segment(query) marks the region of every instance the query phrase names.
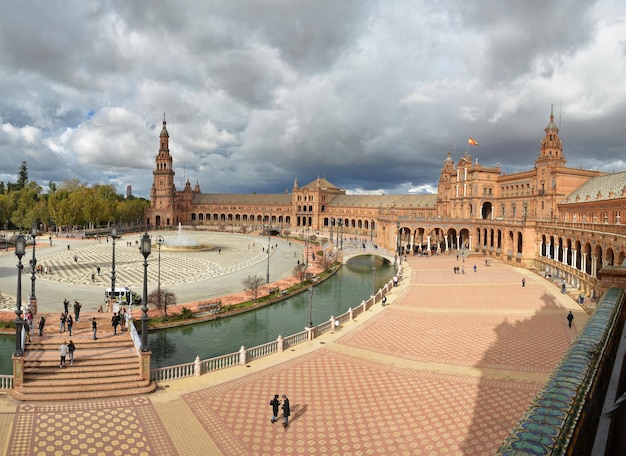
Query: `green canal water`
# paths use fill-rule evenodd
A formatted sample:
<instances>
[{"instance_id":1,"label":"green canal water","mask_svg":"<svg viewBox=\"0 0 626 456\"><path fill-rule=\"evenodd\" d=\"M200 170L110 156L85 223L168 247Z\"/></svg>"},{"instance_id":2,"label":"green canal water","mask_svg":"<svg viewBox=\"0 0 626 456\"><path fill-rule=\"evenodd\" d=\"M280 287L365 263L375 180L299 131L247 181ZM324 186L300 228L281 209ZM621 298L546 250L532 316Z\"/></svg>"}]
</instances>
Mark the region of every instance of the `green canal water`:
<instances>
[{"instance_id":1,"label":"green canal water","mask_svg":"<svg viewBox=\"0 0 626 456\"><path fill-rule=\"evenodd\" d=\"M202 359L206 359L238 351L242 345L248 348L275 340L280 334L284 337L300 332L309 324L309 293L303 293L286 300L257 310L219 320L153 332L149 334L149 345L152 352L152 368L163 367L191 362L198 356ZM373 290L383 287L393 276L393 266L371 255L353 258L331 278L315 287L312 302L312 317L314 325L318 325L359 305L371 295ZM15 337L3 336L0 340L0 374L12 374L11 355L15 348Z\"/></svg>"}]
</instances>

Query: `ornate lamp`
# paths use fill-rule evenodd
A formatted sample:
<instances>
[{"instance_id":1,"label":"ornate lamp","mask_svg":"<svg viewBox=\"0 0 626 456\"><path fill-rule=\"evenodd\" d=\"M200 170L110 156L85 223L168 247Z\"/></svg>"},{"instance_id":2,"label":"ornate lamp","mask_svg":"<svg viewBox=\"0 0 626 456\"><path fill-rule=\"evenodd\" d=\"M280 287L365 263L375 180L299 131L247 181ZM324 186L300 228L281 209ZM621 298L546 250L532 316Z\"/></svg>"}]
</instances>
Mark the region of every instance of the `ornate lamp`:
<instances>
[{"instance_id":1,"label":"ornate lamp","mask_svg":"<svg viewBox=\"0 0 626 456\"><path fill-rule=\"evenodd\" d=\"M142 308L141 325L142 329L141 334L141 352L149 351L148 342L148 321L147 310L148 312L147 303L147 272L148 264L147 259L151 252L151 239L147 232L141 237L140 250L144 258L144 270L143 291Z\"/></svg>"},{"instance_id":2,"label":"ornate lamp","mask_svg":"<svg viewBox=\"0 0 626 456\"><path fill-rule=\"evenodd\" d=\"M17 292L16 299L17 300L15 313L16 313L15 325L16 329L16 348L14 355L19 357L23 356L22 338L22 334L23 321L21 316L22 312L21 307L22 296L21 283L21 275L23 267L22 262L22 258L25 254L26 246L26 242L23 235L19 234L15 242L15 253L18 258Z\"/></svg>"}]
</instances>

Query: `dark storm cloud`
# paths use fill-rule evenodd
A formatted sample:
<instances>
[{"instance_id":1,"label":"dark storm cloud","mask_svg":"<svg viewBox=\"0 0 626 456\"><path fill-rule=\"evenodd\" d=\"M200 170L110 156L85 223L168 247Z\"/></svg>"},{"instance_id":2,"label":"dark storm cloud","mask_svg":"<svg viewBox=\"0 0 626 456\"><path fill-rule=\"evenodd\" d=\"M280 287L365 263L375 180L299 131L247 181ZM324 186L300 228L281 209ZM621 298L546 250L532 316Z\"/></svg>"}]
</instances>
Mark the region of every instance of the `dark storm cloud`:
<instances>
[{"instance_id":1,"label":"dark storm cloud","mask_svg":"<svg viewBox=\"0 0 626 456\"><path fill-rule=\"evenodd\" d=\"M485 50L486 64L483 69L476 69L489 77L490 82L505 83L535 70L541 77L550 78L562 60L570 58L578 49L587 45L594 35L596 25L591 14L597 1L581 0L550 1L538 0L517 0L502 2L494 2L487 0L467 1L460 9L466 11L463 23L467 27L481 34L486 45Z\"/></svg>"},{"instance_id":2,"label":"dark storm cloud","mask_svg":"<svg viewBox=\"0 0 626 456\"><path fill-rule=\"evenodd\" d=\"M176 173L176 184L180 189L188 179L206 192L284 192L297 179L302 186L322 175L338 186L354 192L416 192L435 187L448 149L456 162L466 151L488 167L499 164L506 174L532 168L553 103L569 165L614 170L624 165L625 63L626 7L616 1L594 2L567 0L557 2L521 1L365 1L211 0L203 2L179 1L64 0L57 2L8 2L0 19L0 180L14 180L22 160L29 161L29 176L41 184L73 177L89 183L113 183L121 193L130 184L137 195L148 196L162 119L165 112ZM468 149L468 136L477 138L479 146Z\"/></svg>"}]
</instances>

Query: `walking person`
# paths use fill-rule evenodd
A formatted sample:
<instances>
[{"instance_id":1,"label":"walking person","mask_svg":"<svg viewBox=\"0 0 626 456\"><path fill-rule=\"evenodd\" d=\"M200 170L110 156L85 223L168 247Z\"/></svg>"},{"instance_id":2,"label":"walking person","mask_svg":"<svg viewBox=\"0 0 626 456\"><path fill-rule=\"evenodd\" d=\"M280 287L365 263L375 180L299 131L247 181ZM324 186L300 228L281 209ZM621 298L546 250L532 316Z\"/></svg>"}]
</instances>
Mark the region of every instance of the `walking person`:
<instances>
[{"instance_id":1,"label":"walking person","mask_svg":"<svg viewBox=\"0 0 626 456\"><path fill-rule=\"evenodd\" d=\"M114 335L118 334L117 333L117 328L120 322L120 318L118 314L119 313L114 313L114 314L111 319L111 323L113 327L114 331Z\"/></svg>"},{"instance_id":2,"label":"walking person","mask_svg":"<svg viewBox=\"0 0 626 456\"><path fill-rule=\"evenodd\" d=\"M65 332L66 322L66 314L62 313L61 313L59 321L60 321L60 326L59 333Z\"/></svg>"},{"instance_id":3,"label":"walking person","mask_svg":"<svg viewBox=\"0 0 626 456\"><path fill-rule=\"evenodd\" d=\"M280 403L278 394L275 394L273 399L269 403L272 407L272 414L271 423L274 423L277 419L279 407Z\"/></svg>"},{"instance_id":4,"label":"walking person","mask_svg":"<svg viewBox=\"0 0 626 456\"><path fill-rule=\"evenodd\" d=\"M66 315L70 312L68 310L69 306L69 302L66 297L63 302L64 308L64 312Z\"/></svg>"},{"instance_id":5,"label":"walking person","mask_svg":"<svg viewBox=\"0 0 626 456\"><path fill-rule=\"evenodd\" d=\"M571 311L569 311L569 312L566 318L567 318L568 322L568 327L571 328L574 317Z\"/></svg>"},{"instance_id":6,"label":"walking person","mask_svg":"<svg viewBox=\"0 0 626 456\"><path fill-rule=\"evenodd\" d=\"M27 321L23 326L24 336L25 334L25 339L26 343L31 343L30 332L31 328Z\"/></svg>"},{"instance_id":7,"label":"walking person","mask_svg":"<svg viewBox=\"0 0 626 456\"><path fill-rule=\"evenodd\" d=\"M283 421L283 426L286 428L288 425L288 421L290 414L290 407L289 400L285 394L282 395L283 401L283 406L282 404L284 423Z\"/></svg>"},{"instance_id":8,"label":"walking person","mask_svg":"<svg viewBox=\"0 0 626 456\"><path fill-rule=\"evenodd\" d=\"M38 328L39 332L39 336L43 336L44 329L45 325L45 319L42 315L39 321Z\"/></svg>"},{"instance_id":9,"label":"walking person","mask_svg":"<svg viewBox=\"0 0 626 456\"><path fill-rule=\"evenodd\" d=\"M522 278L522 287L525 287L525 282L526 284L525 278Z\"/></svg>"},{"instance_id":10,"label":"walking person","mask_svg":"<svg viewBox=\"0 0 626 456\"><path fill-rule=\"evenodd\" d=\"M79 316L82 305L77 301L75 301L73 308L74 308L74 312L75 316L74 320L75 322L79 322Z\"/></svg>"},{"instance_id":11,"label":"walking person","mask_svg":"<svg viewBox=\"0 0 626 456\"><path fill-rule=\"evenodd\" d=\"M97 324L96 319L97 318L93 317L91 325L92 331L92 338L93 340L97 340Z\"/></svg>"},{"instance_id":12,"label":"walking person","mask_svg":"<svg viewBox=\"0 0 626 456\"><path fill-rule=\"evenodd\" d=\"M71 315L67 315L66 320L67 329L71 338L72 335L73 319Z\"/></svg>"},{"instance_id":13,"label":"walking person","mask_svg":"<svg viewBox=\"0 0 626 456\"><path fill-rule=\"evenodd\" d=\"M120 329L121 331L125 331L126 329L126 310L123 306L119 314L120 324Z\"/></svg>"},{"instance_id":14,"label":"walking person","mask_svg":"<svg viewBox=\"0 0 626 456\"><path fill-rule=\"evenodd\" d=\"M72 340L70 340L67 346L69 355L70 365L73 365L74 359L75 345Z\"/></svg>"},{"instance_id":15,"label":"walking person","mask_svg":"<svg viewBox=\"0 0 626 456\"><path fill-rule=\"evenodd\" d=\"M60 352L60 368L61 368L65 365L67 352L68 352L68 347L66 342L64 341L60 346L59 348Z\"/></svg>"}]
</instances>

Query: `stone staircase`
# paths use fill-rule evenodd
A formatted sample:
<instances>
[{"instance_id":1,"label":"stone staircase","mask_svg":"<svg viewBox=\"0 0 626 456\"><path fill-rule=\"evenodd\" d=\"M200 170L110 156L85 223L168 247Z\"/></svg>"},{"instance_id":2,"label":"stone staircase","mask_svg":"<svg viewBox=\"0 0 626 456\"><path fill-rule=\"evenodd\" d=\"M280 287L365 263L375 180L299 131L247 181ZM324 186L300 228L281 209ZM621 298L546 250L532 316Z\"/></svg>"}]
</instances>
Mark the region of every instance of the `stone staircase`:
<instances>
[{"instance_id":1,"label":"stone staircase","mask_svg":"<svg viewBox=\"0 0 626 456\"><path fill-rule=\"evenodd\" d=\"M46 315L47 321L55 324L47 324L43 336L31 335L31 343L27 343L24 355L24 381L22 385L9 391L11 398L21 401L52 401L115 397L146 394L155 391L155 384L142 378L140 374L140 359L128 332L121 332L118 327L118 334L114 336L110 322L110 314L85 314L74 327L72 337L66 332L59 334L58 316ZM67 355L65 366L61 368L59 347L63 341L67 342L71 339L77 345L72 366ZM98 340L92 340L90 325L94 315L98 322Z\"/></svg>"}]
</instances>

